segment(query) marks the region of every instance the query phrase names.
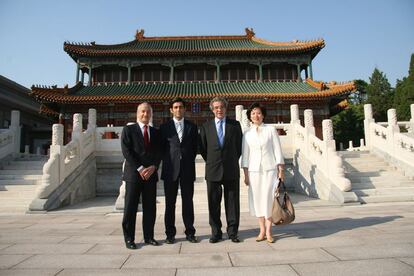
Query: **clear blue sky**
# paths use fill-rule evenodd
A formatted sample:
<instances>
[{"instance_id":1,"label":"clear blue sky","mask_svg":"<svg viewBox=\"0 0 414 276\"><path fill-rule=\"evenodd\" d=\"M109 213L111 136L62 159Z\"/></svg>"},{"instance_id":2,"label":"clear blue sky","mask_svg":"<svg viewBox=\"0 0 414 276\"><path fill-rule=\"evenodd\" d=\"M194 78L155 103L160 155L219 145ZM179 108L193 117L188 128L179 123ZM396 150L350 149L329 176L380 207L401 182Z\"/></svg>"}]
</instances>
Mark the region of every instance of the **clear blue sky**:
<instances>
[{"instance_id":1,"label":"clear blue sky","mask_svg":"<svg viewBox=\"0 0 414 276\"><path fill-rule=\"evenodd\" d=\"M307 40L321 38L325 39L326 46L313 61L314 79L328 81L332 80L345 81L362 78L368 80L375 66L384 72L394 87L397 78L401 79L407 75L410 57L414 50L414 0L359 0L339 1L303 0L297 1L261 0L253 1L237 0L169 1L149 0L145 1L83 0L48 0L42 1L0 0L0 74L29 88L33 84L55 85L62 86L67 83L72 87L75 82L75 63L63 50L63 41L84 42L95 41L100 44L108 44L121 43L133 40L136 30L143 28L146 36L213 35L237 35L244 34L244 27L252 27L259 38L275 41Z\"/></svg>"}]
</instances>

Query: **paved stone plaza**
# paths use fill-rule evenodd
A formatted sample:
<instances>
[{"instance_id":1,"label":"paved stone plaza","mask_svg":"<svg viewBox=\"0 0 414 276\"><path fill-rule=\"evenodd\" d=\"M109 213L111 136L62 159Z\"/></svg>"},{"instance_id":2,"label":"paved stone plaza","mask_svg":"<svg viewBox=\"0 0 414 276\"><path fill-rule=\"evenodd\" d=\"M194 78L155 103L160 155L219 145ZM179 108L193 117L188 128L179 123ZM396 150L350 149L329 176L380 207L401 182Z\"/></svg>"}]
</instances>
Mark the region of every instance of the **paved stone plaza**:
<instances>
[{"instance_id":1,"label":"paved stone plaza","mask_svg":"<svg viewBox=\"0 0 414 276\"><path fill-rule=\"evenodd\" d=\"M158 247L143 245L141 229L137 229L138 250L127 250L124 245L121 228L122 213L112 213L115 198L100 198L75 206L44 214L0 214L0 275L254 275L414 275L414 203L391 203L343 206L295 195L297 218L292 225L274 228L276 243L256 242L257 222L243 208L241 216L240 236L245 241L237 245L228 240L215 244L208 243L209 233L208 216L205 210L197 211L196 218L197 235L201 241L197 245L186 242L183 234L177 236L177 242L172 245L163 244ZM156 223L156 239L163 241L165 237L163 226L162 201L158 204L159 212ZM177 233L183 233L183 225L178 214Z\"/></svg>"}]
</instances>

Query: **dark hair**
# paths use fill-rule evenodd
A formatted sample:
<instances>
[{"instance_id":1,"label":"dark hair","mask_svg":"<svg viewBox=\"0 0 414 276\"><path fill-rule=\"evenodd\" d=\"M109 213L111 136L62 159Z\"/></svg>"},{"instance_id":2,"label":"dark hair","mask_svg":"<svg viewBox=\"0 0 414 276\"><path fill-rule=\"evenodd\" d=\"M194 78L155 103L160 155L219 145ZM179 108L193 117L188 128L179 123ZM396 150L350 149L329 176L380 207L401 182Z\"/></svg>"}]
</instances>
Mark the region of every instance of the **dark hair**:
<instances>
[{"instance_id":1,"label":"dark hair","mask_svg":"<svg viewBox=\"0 0 414 276\"><path fill-rule=\"evenodd\" d=\"M181 102L184 106L185 108L185 101L180 97L175 97L175 99L174 97L170 103L170 108L172 108L174 103Z\"/></svg>"},{"instance_id":2,"label":"dark hair","mask_svg":"<svg viewBox=\"0 0 414 276\"><path fill-rule=\"evenodd\" d=\"M260 109L262 114L263 114L263 120L266 116L266 108L264 106L257 102L255 102L250 105L250 106L247 110L246 114L249 121L251 122L251 114L252 110L256 108Z\"/></svg>"}]
</instances>

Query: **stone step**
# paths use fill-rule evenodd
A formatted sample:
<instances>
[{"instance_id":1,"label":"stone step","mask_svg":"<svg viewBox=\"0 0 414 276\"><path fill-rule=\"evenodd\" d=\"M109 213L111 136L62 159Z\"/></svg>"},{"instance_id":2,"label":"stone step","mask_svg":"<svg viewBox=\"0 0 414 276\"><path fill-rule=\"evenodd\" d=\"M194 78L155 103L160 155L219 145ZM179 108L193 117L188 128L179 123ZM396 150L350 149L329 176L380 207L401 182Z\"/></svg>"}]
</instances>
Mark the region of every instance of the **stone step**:
<instances>
[{"instance_id":1,"label":"stone step","mask_svg":"<svg viewBox=\"0 0 414 276\"><path fill-rule=\"evenodd\" d=\"M359 197L360 202L363 203L373 203L392 202L399 202L410 201L414 201L414 194L408 194L406 195L383 195L369 196L365 196Z\"/></svg>"},{"instance_id":2,"label":"stone step","mask_svg":"<svg viewBox=\"0 0 414 276\"><path fill-rule=\"evenodd\" d=\"M414 182L412 181L403 181L399 182L379 182L371 183L367 182L361 183L356 183L352 182L352 189L358 190L363 189L368 189L383 188L402 187L414 187Z\"/></svg>"},{"instance_id":3,"label":"stone step","mask_svg":"<svg viewBox=\"0 0 414 276\"><path fill-rule=\"evenodd\" d=\"M40 180L26 179L11 179L9 180L0 180L0 188L2 184L3 185L34 185L38 184L38 181L40 184Z\"/></svg>"},{"instance_id":4,"label":"stone step","mask_svg":"<svg viewBox=\"0 0 414 276\"><path fill-rule=\"evenodd\" d=\"M352 189L353 192L359 196L366 196L387 195L401 195L414 194L414 186L412 187L389 187L385 188L367 189Z\"/></svg>"},{"instance_id":5,"label":"stone step","mask_svg":"<svg viewBox=\"0 0 414 276\"><path fill-rule=\"evenodd\" d=\"M367 151L338 151L338 153L340 156L349 157L354 157L369 156L374 155Z\"/></svg>"},{"instance_id":6,"label":"stone step","mask_svg":"<svg viewBox=\"0 0 414 276\"><path fill-rule=\"evenodd\" d=\"M344 170L346 173L361 172L381 172L390 171L388 172L398 171L397 168L393 167L386 166L382 167L362 166L364 165L359 166L355 166L355 167L348 164L344 164L343 166Z\"/></svg>"},{"instance_id":7,"label":"stone step","mask_svg":"<svg viewBox=\"0 0 414 276\"><path fill-rule=\"evenodd\" d=\"M352 176L346 177L353 183L368 183L389 182L387 183L393 182L406 181L410 181L407 177L400 175L396 176L371 176L373 177L365 176Z\"/></svg>"},{"instance_id":8,"label":"stone step","mask_svg":"<svg viewBox=\"0 0 414 276\"><path fill-rule=\"evenodd\" d=\"M5 170L41 170L43 169L43 165L38 165L20 164L9 164L11 165L6 165L2 168Z\"/></svg>"},{"instance_id":9,"label":"stone step","mask_svg":"<svg viewBox=\"0 0 414 276\"><path fill-rule=\"evenodd\" d=\"M19 160L16 160L8 162L10 166L11 165L23 165L21 164L30 165L44 165L45 161L40 161L42 160L37 161L33 161Z\"/></svg>"},{"instance_id":10,"label":"stone step","mask_svg":"<svg viewBox=\"0 0 414 276\"><path fill-rule=\"evenodd\" d=\"M41 170L0 170L0 175L10 175L14 174L19 175L42 175L43 173L43 171Z\"/></svg>"},{"instance_id":11,"label":"stone step","mask_svg":"<svg viewBox=\"0 0 414 276\"><path fill-rule=\"evenodd\" d=\"M368 171L362 172L358 171L354 172L345 172L345 177L349 178L362 177L402 177L402 175L400 172L396 171L392 171L376 170L371 170L373 171Z\"/></svg>"},{"instance_id":12,"label":"stone step","mask_svg":"<svg viewBox=\"0 0 414 276\"><path fill-rule=\"evenodd\" d=\"M382 168L394 167L392 166L391 166L387 163L383 161L379 160L369 160L362 159L358 160L354 160L352 161L346 160L344 160L343 164L347 166L354 167L358 167L363 166L361 167Z\"/></svg>"},{"instance_id":13,"label":"stone step","mask_svg":"<svg viewBox=\"0 0 414 276\"><path fill-rule=\"evenodd\" d=\"M42 175L32 175L26 174L28 175L11 174L10 175L4 174L0 174L0 180L6 180L15 179L13 180L21 179L34 180L38 180L42 179Z\"/></svg>"}]
</instances>

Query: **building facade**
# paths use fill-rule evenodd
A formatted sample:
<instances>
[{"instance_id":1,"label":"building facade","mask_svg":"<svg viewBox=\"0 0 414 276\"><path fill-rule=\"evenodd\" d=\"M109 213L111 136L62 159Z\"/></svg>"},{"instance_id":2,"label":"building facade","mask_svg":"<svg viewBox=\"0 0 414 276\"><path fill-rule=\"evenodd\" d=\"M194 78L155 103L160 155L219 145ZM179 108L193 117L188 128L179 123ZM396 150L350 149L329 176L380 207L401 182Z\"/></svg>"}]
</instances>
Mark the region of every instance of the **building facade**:
<instances>
[{"instance_id":1,"label":"building facade","mask_svg":"<svg viewBox=\"0 0 414 276\"><path fill-rule=\"evenodd\" d=\"M268 109L267 123L289 122L289 104L299 104L302 116L304 108L314 109L316 133L321 135L321 121L345 107L347 95L356 89L352 82L339 84L313 81L312 61L325 45L324 40L280 42L267 41L256 37L252 29L246 28L244 35L226 36L188 36L166 37L145 37L143 29L136 32L135 39L127 43L112 45L103 45L95 43L64 43L64 49L76 64L76 82L74 86L57 87L33 86L31 95L41 104L41 112L57 118L64 124L68 138L72 127L69 119L75 113L83 113L85 119L88 108L94 107L98 111L97 126L122 125L136 120L136 105L147 100L154 108L154 126L159 125L170 117L168 102L177 95L187 101L187 117L200 124L212 117L209 107L209 101L216 96L223 96L229 100L229 116L234 117L234 106L241 104L247 107L254 101L262 102Z\"/></svg>"}]
</instances>

